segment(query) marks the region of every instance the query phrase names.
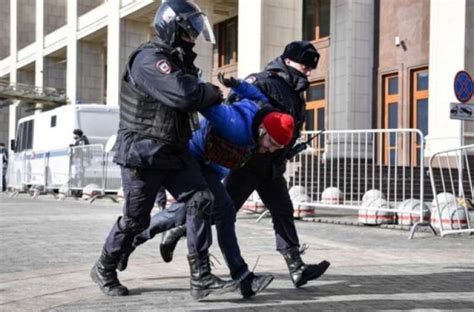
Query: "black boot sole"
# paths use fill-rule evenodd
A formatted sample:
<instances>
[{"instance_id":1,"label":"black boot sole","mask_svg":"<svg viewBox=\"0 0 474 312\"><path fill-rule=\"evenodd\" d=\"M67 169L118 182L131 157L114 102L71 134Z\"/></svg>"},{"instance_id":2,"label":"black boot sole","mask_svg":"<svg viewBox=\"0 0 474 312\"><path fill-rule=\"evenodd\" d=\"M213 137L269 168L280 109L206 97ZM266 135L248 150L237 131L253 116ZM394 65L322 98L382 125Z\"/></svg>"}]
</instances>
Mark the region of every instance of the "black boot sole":
<instances>
[{"instance_id":1,"label":"black boot sole","mask_svg":"<svg viewBox=\"0 0 474 312\"><path fill-rule=\"evenodd\" d=\"M316 271L309 275L305 276L303 276L301 280L295 283L295 287L298 288L306 284L307 282L318 278L325 273L325 271L329 268L330 264L328 261L322 261L322 262L318 264L318 268L320 268L320 270Z\"/></svg>"},{"instance_id":2,"label":"black boot sole","mask_svg":"<svg viewBox=\"0 0 474 312\"><path fill-rule=\"evenodd\" d=\"M194 299L199 300L200 300L210 295L219 295L227 293L236 291L238 288L239 284L237 283L232 287L225 288L211 289L191 289L191 295Z\"/></svg>"},{"instance_id":3,"label":"black boot sole","mask_svg":"<svg viewBox=\"0 0 474 312\"><path fill-rule=\"evenodd\" d=\"M243 298L246 299L248 299L254 296L258 293L261 292L268 287L270 283L274 280L274 276L272 275L267 275L269 276L264 276L266 277L261 280L263 280L262 282L256 290L252 289L252 293L244 294L243 293Z\"/></svg>"},{"instance_id":4,"label":"black boot sole","mask_svg":"<svg viewBox=\"0 0 474 312\"><path fill-rule=\"evenodd\" d=\"M100 281L98 277L97 278L96 268L95 264L90 273L90 276L93 282L97 284L102 292L106 295L109 296L126 296L130 295L128 289L124 286L123 285L121 286L125 288L124 289L122 292L118 293L110 292L112 291L108 290L100 285Z\"/></svg>"},{"instance_id":5,"label":"black boot sole","mask_svg":"<svg viewBox=\"0 0 474 312\"><path fill-rule=\"evenodd\" d=\"M169 252L166 250L169 248L165 247L167 245L160 244L160 252L161 256L164 261L164 262L168 263L172 261L173 259L173 251L170 255Z\"/></svg>"}]
</instances>

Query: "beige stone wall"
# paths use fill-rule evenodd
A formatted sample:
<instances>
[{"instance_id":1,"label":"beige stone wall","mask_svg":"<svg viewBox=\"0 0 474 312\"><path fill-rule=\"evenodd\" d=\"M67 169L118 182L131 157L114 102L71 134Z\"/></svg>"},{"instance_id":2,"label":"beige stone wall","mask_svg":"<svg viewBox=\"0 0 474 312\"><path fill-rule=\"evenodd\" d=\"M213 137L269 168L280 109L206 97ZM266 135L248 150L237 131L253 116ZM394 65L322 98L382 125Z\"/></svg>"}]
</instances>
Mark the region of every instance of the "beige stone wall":
<instances>
[{"instance_id":1,"label":"beige stone wall","mask_svg":"<svg viewBox=\"0 0 474 312\"><path fill-rule=\"evenodd\" d=\"M66 17L67 15L67 0L44 0L44 31L45 35L46 35L63 26L67 23Z\"/></svg>"},{"instance_id":2,"label":"beige stone wall","mask_svg":"<svg viewBox=\"0 0 474 312\"><path fill-rule=\"evenodd\" d=\"M66 62L63 58L46 57L44 61L44 87L51 87L59 89L66 89Z\"/></svg>"},{"instance_id":3,"label":"beige stone wall","mask_svg":"<svg viewBox=\"0 0 474 312\"><path fill-rule=\"evenodd\" d=\"M2 34L0 37L0 60L10 55L10 0L0 0L0 27L2 30Z\"/></svg>"},{"instance_id":4,"label":"beige stone wall","mask_svg":"<svg viewBox=\"0 0 474 312\"><path fill-rule=\"evenodd\" d=\"M25 47L29 45L35 41L35 31L36 9L34 0L17 0L18 9L17 16L18 26L17 30L18 42L18 51Z\"/></svg>"},{"instance_id":5,"label":"beige stone wall","mask_svg":"<svg viewBox=\"0 0 474 312\"><path fill-rule=\"evenodd\" d=\"M121 67L120 74L123 74L127 60L131 53L141 44L147 41L151 36L152 31L149 25L149 22L139 22L132 20L128 20L126 19L121 21L121 35L120 42L121 40L120 55L120 65Z\"/></svg>"},{"instance_id":6,"label":"beige stone wall","mask_svg":"<svg viewBox=\"0 0 474 312\"><path fill-rule=\"evenodd\" d=\"M302 10L300 1L274 0L263 0L262 33L262 68L270 61L282 54L285 47L290 41L301 40L302 30L302 19L301 14Z\"/></svg>"},{"instance_id":7,"label":"beige stone wall","mask_svg":"<svg viewBox=\"0 0 474 312\"><path fill-rule=\"evenodd\" d=\"M96 43L81 41L78 44L77 88L78 92L77 100L81 103L97 103L99 104L104 103L105 81L105 69L104 65L105 53L105 49L102 43Z\"/></svg>"},{"instance_id":8,"label":"beige stone wall","mask_svg":"<svg viewBox=\"0 0 474 312\"><path fill-rule=\"evenodd\" d=\"M5 143L8 148L9 146L9 141L8 143L9 133L9 112L10 106L7 106L0 108L0 142L1 142ZM0 78L1 80L5 80L8 81L10 77L6 76L5 76Z\"/></svg>"},{"instance_id":9,"label":"beige stone wall","mask_svg":"<svg viewBox=\"0 0 474 312\"><path fill-rule=\"evenodd\" d=\"M84 14L98 6L104 3L104 0L82 0L78 1L78 16L80 16ZM109 0L112 1L119 1L117 0Z\"/></svg>"},{"instance_id":10,"label":"beige stone wall","mask_svg":"<svg viewBox=\"0 0 474 312\"><path fill-rule=\"evenodd\" d=\"M399 109L399 113L402 118L399 128L410 128L410 75L412 70L421 67L428 66L429 60L429 39L430 5L429 0L404 0L400 1L380 1L379 46L379 51L378 58L379 62L378 75L378 82L377 90L381 90L381 81L382 75L389 73L398 73L399 77L399 92L401 99ZM379 93L378 100L378 126L381 126L381 96ZM395 42L396 35L403 41L404 45L396 47Z\"/></svg>"}]
</instances>

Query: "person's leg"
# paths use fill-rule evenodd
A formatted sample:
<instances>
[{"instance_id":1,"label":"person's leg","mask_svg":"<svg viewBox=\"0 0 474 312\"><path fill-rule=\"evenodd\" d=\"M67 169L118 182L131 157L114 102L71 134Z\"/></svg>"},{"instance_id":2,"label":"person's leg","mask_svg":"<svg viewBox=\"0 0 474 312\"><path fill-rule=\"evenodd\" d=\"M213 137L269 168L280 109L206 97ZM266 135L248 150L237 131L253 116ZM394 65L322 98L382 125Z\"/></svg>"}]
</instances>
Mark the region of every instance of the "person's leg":
<instances>
[{"instance_id":1,"label":"person's leg","mask_svg":"<svg viewBox=\"0 0 474 312\"><path fill-rule=\"evenodd\" d=\"M229 196L232 200L234 204L236 211L240 210L240 209L255 189L259 182L259 177L245 166L238 169L232 170L224 180L224 185L227 192Z\"/></svg>"},{"instance_id":2,"label":"person's leg","mask_svg":"<svg viewBox=\"0 0 474 312\"><path fill-rule=\"evenodd\" d=\"M271 283L274 278L272 274L265 274L257 275L248 270L248 266L241 254L235 230L236 214L233 201L229 196L219 178L210 167L203 167L203 173L210 188L214 195L215 199L213 213L213 217L216 228L219 246L224 257L233 279L240 282L240 291L244 298L248 298L253 296L257 293L262 291Z\"/></svg>"},{"instance_id":3,"label":"person's leg","mask_svg":"<svg viewBox=\"0 0 474 312\"><path fill-rule=\"evenodd\" d=\"M260 184L257 190L262 200L271 213L276 237L276 242L277 250L283 255L288 267L292 281L297 288L305 284L309 281L318 278L326 271L330 264L329 262L323 261L318 264L305 264L301 258L299 247L299 243L293 216L293 206L288 191L286 181L283 176L273 179L269 179Z\"/></svg>"},{"instance_id":4,"label":"person's leg","mask_svg":"<svg viewBox=\"0 0 474 312\"><path fill-rule=\"evenodd\" d=\"M177 201L186 203L186 228L187 232L188 258L191 274L191 295L196 299L201 299L212 293L223 293L236 290L239 284L232 281L224 281L211 273L208 250L212 242L212 235L210 225L210 217L214 200L213 196L204 179L197 163L193 163L182 170L170 172L166 179L164 186L173 196Z\"/></svg>"},{"instance_id":5,"label":"person's leg","mask_svg":"<svg viewBox=\"0 0 474 312\"><path fill-rule=\"evenodd\" d=\"M121 168L124 191L125 202L123 212L123 216L118 218L108 236L104 245L102 253L99 259L91 270L91 277L105 294L113 296L120 296L128 294L128 289L121 284L118 279L116 270L122 255L129 252L132 247L133 238L142 231L149 225L150 214L159 186L166 174L165 172L154 170L134 170L127 168Z\"/></svg>"},{"instance_id":6,"label":"person's leg","mask_svg":"<svg viewBox=\"0 0 474 312\"><path fill-rule=\"evenodd\" d=\"M267 179L257 187L257 191L264 204L271 213L276 239L276 247L279 252L283 252L293 247L299 247L299 242L294 222L293 211L293 205L288 190L285 179L281 176L274 179Z\"/></svg>"},{"instance_id":7,"label":"person's leg","mask_svg":"<svg viewBox=\"0 0 474 312\"><path fill-rule=\"evenodd\" d=\"M166 232L168 230L175 231L177 235L181 235L181 233L185 233L186 225L186 207L185 203L175 202L166 209L162 210L151 217L150 224L147 229L135 236L131 247L127 253L123 253L117 267L120 272L127 268L128 262L130 256L138 246L155 237L157 234ZM173 251L174 249L179 239L179 237L172 249ZM165 262L170 262L170 259L164 258ZM171 258L172 258L172 250L171 252Z\"/></svg>"}]
</instances>

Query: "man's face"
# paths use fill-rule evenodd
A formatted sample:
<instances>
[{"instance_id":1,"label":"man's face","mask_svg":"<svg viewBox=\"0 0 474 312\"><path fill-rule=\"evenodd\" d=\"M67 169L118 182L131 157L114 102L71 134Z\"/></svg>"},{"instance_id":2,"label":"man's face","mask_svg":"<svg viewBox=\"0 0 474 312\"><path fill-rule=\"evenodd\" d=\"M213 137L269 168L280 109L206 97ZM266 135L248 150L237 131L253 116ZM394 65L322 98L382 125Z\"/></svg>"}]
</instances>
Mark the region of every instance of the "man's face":
<instances>
[{"instance_id":1,"label":"man's face","mask_svg":"<svg viewBox=\"0 0 474 312\"><path fill-rule=\"evenodd\" d=\"M79 138L79 136L75 134L73 136L74 140L78 140Z\"/></svg>"},{"instance_id":2,"label":"man's face","mask_svg":"<svg viewBox=\"0 0 474 312\"><path fill-rule=\"evenodd\" d=\"M262 125L259 130L260 130L260 135L259 135L257 151L259 153L271 153L276 151L277 150L284 148L284 145L277 143L265 130Z\"/></svg>"},{"instance_id":3,"label":"man's face","mask_svg":"<svg viewBox=\"0 0 474 312\"><path fill-rule=\"evenodd\" d=\"M311 71L314 69L311 67L309 67L303 64L295 62L287 58L286 57L285 62L286 65L295 69L302 73L304 75L308 77L311 75Z\"/></svg>"}]
</instances>

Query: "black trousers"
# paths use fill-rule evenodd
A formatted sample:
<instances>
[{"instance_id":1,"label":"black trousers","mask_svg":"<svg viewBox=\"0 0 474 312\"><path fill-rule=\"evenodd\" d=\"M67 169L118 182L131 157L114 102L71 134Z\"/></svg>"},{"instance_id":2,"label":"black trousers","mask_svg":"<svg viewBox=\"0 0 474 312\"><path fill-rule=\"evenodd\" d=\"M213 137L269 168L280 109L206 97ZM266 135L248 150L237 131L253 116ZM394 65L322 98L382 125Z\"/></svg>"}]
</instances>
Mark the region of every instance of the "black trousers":
<instances>
[{"instance_id":1,"label":"black trousers","mask_svg":"<svg viewBox=\"0 0 474 312\"><path fill-rule=\"evenodd\" d=\"M293 216L293 205L289 195L286 181L282 173L275 176L273 171L271 155L265 154L254 156L246 165L238 169L232 170L223 183L237 210L239 210L252 193L256 191L271 214L276 238L276 249L280 252L284 252L293 247L299 247L299 242Z\"/></svg>"},{"instance_id":2,"label":"black trousers","mask_svg":"<svg viewBox=\"0 0 474 312\"><path fill-rule=\"evenodd\" d=\"M247 264L244 260L241 254L235 229L236 211L233 202L227 193L222 183L214 170L205 164L201 164L202 173L214 196L215 200L212 215L212 220L216 227L218 244L229 268L231 276L235 280L241 279L244 276L249 273ZM135 238L142 243L151 239L157 234L182 224L186 223L186 210L183 203L178 202L154 215L151 219L150 226Z\"/></svg>"},{"instance_id":3,"label":"black trousers","mask_svg":"<svg viewBox=\"0 0 474 312\"><path fill-rule=\"evenodd\" d=\"M118 257L130 248L134 237L148 227L150 222L150 213L153 207L158 192L161 185L177 199L186 203L187 211L186 223L187 231L187 242L189 255L206 251L212 243L212 237L209 217L197 215L196 211L202 203L202 197L199 193L210 191L201 173L197 163L193 162L180 170L168 170L146 169L138 170L122 167L121 170L125 201L123 215L113 226L105 242L104 248L112 257Z\"/></svg>"}]
</instances>

